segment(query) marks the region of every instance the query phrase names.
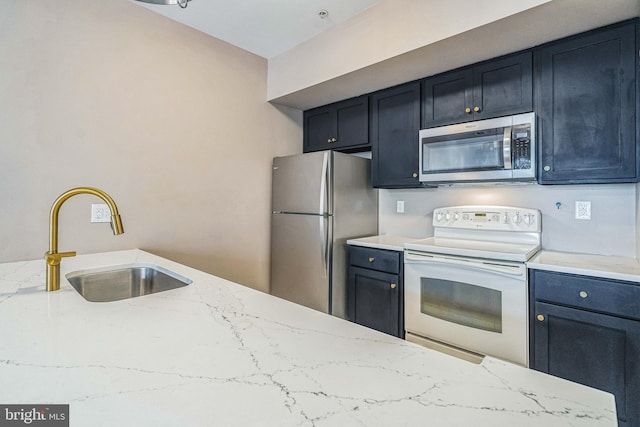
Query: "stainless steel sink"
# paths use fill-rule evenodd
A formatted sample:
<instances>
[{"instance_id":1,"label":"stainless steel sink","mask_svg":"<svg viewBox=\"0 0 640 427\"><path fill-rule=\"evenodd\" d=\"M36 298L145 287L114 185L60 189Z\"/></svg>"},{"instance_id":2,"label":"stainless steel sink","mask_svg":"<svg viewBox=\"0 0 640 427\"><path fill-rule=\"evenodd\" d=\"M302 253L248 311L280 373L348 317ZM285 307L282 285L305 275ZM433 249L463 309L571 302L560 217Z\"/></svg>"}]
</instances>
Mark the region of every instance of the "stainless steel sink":
<instances>
[{"instance_id":1,"label":"stainless steel sink","mask_svg":"<svg viewBox=\"0 0 640 427\"><path fill-rule=\"evenodd\" d=\"M170 290L186 286L192 283L192 280L158 266L150 264L128 264L118 266L88 270L77 271L69 273L65 276L78 293L90 302L105 302L116 301Z\"/></svg>"}]
</instances>

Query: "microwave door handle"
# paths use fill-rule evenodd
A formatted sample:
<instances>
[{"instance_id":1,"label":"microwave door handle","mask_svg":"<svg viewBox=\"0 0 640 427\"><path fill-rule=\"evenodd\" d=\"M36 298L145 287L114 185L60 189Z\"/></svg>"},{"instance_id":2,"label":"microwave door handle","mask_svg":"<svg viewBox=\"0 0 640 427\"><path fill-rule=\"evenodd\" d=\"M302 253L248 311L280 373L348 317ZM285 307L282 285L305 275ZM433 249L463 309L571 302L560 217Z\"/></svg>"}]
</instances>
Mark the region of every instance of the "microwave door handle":
<instances>
[{"instance_id":1,"label":"microwave door handle","mask_svg":"<svg viewBox=\"0 0 640 427\"><path fill-rule=\"evenodd\" d=\"M504 169L508 170L512 169L512 149L511 145L512 139L511 140L512 131L512 127L505 127L503 137L503 147L504 165Z\"/></svg>"}]
</instances>

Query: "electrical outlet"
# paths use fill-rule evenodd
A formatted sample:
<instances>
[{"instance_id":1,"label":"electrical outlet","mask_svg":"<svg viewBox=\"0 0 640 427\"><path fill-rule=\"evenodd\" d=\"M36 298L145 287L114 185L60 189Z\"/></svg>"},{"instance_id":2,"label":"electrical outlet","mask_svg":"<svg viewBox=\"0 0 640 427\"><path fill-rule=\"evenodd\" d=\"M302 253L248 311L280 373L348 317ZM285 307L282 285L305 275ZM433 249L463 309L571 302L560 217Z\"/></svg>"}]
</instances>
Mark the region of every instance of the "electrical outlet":
<instances>
[{"instance_id":1,"label":"electrical outlet","mask_svg":"<svg viewBox=\"0 0 640 427\"><path fill-rule=\"evenodd\" d=\"M404 208L405 209L404 201L397 201L397 205L396 209L397 213L403 213L405 212Z\"/></svg>"},{"instance_id":2,"label":"electrical outlet","mask_svg":"<svg viewBox=\"0 0 640 427\"><path fill-rule=\"evenodd\" d=\"M591 218L591 202L589 201L576 201L575 216L576 219L590 220Z\"/></svg>"},{"instance_id":3,"label":"electrical outlet","mask_svg":"<svg viewBox=\"0 0 640 427\"><path fill-rule=\"evenodd\" d=\"M111 222L111 212L107 204L91 204L91 222L94 223Z\"/></svg>"}]
</instances>

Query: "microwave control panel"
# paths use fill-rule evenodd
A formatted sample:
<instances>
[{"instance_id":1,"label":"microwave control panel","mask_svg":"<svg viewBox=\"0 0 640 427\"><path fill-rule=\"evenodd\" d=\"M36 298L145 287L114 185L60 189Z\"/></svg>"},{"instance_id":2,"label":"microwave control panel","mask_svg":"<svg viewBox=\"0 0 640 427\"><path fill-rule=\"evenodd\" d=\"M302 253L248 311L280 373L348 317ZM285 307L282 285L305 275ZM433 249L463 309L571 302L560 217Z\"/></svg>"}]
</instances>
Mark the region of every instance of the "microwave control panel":
<instances>
[{"instance_id":1,"label":"microwave control panel","mask_svg":"<svg viewBox=\"0 0 640 427\"><path fill-rule=\"evenodd\" d=\"M512 130L512 159L513 169L532 169L531 148L531 124L524 124L522 125L515 125Z\"/></svg>"}]
</instances>

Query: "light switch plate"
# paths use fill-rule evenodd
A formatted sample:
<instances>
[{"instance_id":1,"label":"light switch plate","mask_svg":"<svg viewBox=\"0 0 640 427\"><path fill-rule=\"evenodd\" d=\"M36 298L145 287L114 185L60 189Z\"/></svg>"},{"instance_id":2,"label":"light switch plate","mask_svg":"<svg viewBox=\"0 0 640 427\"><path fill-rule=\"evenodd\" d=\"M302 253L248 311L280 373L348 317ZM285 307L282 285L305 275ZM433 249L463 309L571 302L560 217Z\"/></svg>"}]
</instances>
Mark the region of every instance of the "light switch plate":
<instances>
[{"instance_id":1,"label":"light switch plate","mask_svg":"<svg viewBox=\"0 0 640 427\"><path fill-rule=\"evenodd\" d=\"M404 201L397 201L397 210L396 208L397 213L403 213L405 212L405 208Z\"/></svg>"},{"instance_id":2,"label":"light switch plate","mask_svg":"<svg viewBox=\"0 0 640 427\"><path fill-rule=\"evenodd\" d=\"M91 222L96 223L111 222L111 212L107 204L91 204Z\"/></svg>"}]
</instances>

